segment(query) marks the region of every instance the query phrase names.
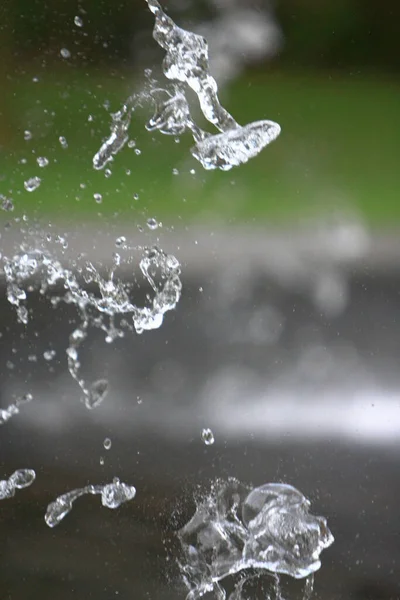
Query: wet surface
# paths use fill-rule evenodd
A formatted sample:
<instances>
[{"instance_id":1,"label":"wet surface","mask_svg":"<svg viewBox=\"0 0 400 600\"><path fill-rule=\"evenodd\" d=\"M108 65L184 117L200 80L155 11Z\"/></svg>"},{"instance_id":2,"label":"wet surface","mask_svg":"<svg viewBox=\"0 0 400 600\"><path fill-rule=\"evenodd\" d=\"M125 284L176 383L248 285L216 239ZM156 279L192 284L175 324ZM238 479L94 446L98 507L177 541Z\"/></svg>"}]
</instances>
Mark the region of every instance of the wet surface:
<instances>
[{"instance_id":1,"label":"wet surface","mask_svg":"<svg viewBox=\"0 0 400 600\"><path fill-rule=\"evenodd\" d=\"M107 378L111 391L99 407L89 412L80 400L79 390L67 371L65 351L69 333L79 324L72 306L51 307L49 301L32 292L28 305L34 317L25 329L17 320L1 291L1 408L7 408L19 394L33 393L33 400L0 429L2 479L21 467L36 470L35 484L0 504L0 522L4 544L0 572L2 595L6 600L92 598L185 598L176 563L178 547L174 534L195 513L194 493L217 477L237 477L242 483L259 486L267 482L284 482L294 486L312 501L313 513L325 515L336 542L322 554L322 569L316 573L315 597L323 599L386 600L399 598L398 496L400 489L400 377L397 364L400 341L400 272L357 268L347 273L338 294L346 294L342 310L332 311L304 281L288 287L268 272L255 269L243 276L243 270L232 265L223 270L183 272L183 295L176 311L168 314L161 329L127 337L109 346L99 331L92 331L82 351L82 370L89 379ZM43 522L47 505L58 496L74 488L107 483L116 476L136 488L136 498L114 511L104 510L97 497L85 496L54 531ZM207 446L200 435L204 428L212 429L215 443ZM295 581L287 599L301 597ZM109 451L102 446L106 436L113 441ZM50 361L42 356L49 350L56 352Z\"/></svg>"}]
</instances>

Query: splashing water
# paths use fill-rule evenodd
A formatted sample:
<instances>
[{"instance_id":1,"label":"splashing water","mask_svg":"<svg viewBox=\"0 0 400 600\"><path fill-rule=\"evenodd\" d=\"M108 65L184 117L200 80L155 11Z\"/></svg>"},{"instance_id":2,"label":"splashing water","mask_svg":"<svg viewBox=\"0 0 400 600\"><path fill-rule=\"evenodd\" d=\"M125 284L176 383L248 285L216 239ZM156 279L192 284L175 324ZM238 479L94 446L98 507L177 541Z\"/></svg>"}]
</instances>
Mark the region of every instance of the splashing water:
<instances>
[{"instance_id":1,"label":"splashing water","mask_svg":"<svg viewBox=\"0 0 400 600\"><path fill-rule=\"evenodd\" d=\"M135 103L141 104L144 98L151 98L155 105L155 113L146 127L149 131L159 130L163 134L179 136L187 130L192 134L195 144L191 151L193 156L208 170L213 169L227 170L245 163L278 137L282 128L276 123L268 120L258 121L241 127L233 117L221 104L218 97L218 84L210 74L207 42L204 37L180 28L163 12L159 3L155 0L146 0L150 10L155 16L153 38L166 52L163 64L163 72L167 79L173 81L171 90L156 88L145 94L130 97L119 112L112 116L111 134L93 158L94 169L102 169L125 144L129 138L127 133ZM218 129L221 133L213 135L200 129L192 119L185 91L185 86L191 88L197 95L204 117Z\"/></svg>"},{"instance_id":2,"label":"splashing water","mask_svg":"<svg viewBox=\"0 0 400 600\"><path fill-rule=\"evenodd\" d=\"M184 580L190 591L188 597L195 599L212 590L219 596L224 593L220 582L228 576L250 569L275 574L276 585L279 586L279 574L285 574L297 579L310 577L305 586L304 598L308 598L312 591L312 574L322 566L319 558L321 551L333 543L334 539L327 526L326 519L309 514L310 502L294 487L284 484L269 484L253 489L232 478L225 482L218 479L212 487L211 494L198 505L195 515L179 532L184 558L181 565ZM236 590L235 598L241 598L240 591Z\"/></svg>"},{"instance_id":3,"label":"splashing water","mask_svg":"<svg viewBox=\"0 0 400 600\"><path fill-rule=\"evenodd\" d=\"M13 404L9 405L7 409L0 409L0 425L5 423L14 416L20 412L20 406L29 402L33 399L32 394L28 393L17 399Z\"/></svg>"},{"instance_id":4,"label":"splashing water","mask_svg":"<svg viewBox=\"0 0 400 600\"><path fill-rule=\"evenodd\" d=\"M53 502L48 505L45 517L45 521L48 526L52 528L59 524L64 518L73 508L73 502L80 497L86 494L101 495L101 501L103 506L112 509L116 509L124 503L133 499L136 494L136 490L134 486L129 486L125 483L121 483L118 478L114 478L113 483L102 485L89 485L69 492L60 496Z\"/></svg>"},{"instance_id":5,"label":"splashing water","mask_svg":"<svg viewBox=\"0 0 400 600\"><path fill-rule=\"evenodd\" d=\"M90 262L86 262L83 268L78 269L86 284L97 284L98 294L89 292L81 285L77 275L63 266L57 259L37 250L19 253L10 259L4 256L4 270L7 286L7 299L16 307L18 319L24 324L28 323L29 314L26 306L27 294L25 290L33 286L35 280L39 275L39 290L43 294L50 288L60 284L66 289L64 296L51 299L54 305L61 301L75 305L81 318L81 323L70 335L67 356L69 372L83 391L83 400L87 408L91 409L100 405L108 391L108 381L102 378L88 385L80 376L79 348L86 339L91 326L105 331L106 341L110 343L124 335L124 329L133 330L140 334L145 330L155 329L161 326L165 313L175 308L180 298L182 286L180 278L180 262L172 255L168 255L156 247L144 249L140 265L141 271L153 290L154 295L150 306L138 307L130 301L129 294L131 285L115 278L115 265L105 279ZM125 319L117 324L115 318L123 315L131 317L131 324ZM158 275L159 282L155 283Z\"/></svg>"},{"instance_id":6,"label":"splashing water","mask_svg":"<svg viewBox=\"0 0 400 600\"><path fill-rule=\"evenodd\" d=\"M15 494L16 489L22 489L28 487L32 484L36 477L35 471L30 469L19 469L10 476L8 480L0 480L0 500L7 499L13 497Z\"/></svg>"}]
</instances>

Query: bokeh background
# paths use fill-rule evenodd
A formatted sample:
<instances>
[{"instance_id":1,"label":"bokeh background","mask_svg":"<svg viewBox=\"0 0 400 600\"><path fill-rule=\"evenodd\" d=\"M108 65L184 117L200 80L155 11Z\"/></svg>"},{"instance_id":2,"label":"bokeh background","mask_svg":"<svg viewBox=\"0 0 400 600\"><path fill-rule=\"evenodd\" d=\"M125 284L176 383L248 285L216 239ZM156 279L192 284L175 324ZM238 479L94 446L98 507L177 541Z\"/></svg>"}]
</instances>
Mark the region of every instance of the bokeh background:
<instances>
[{"instance_id":1,"label":"bokeh background","mask_svg":"<svg viewBox=\"0 0 400 600\"><path fill-rule=\"evenodd\" d=\"M395 600L399 599L400 383L398 360L400 346L399 135L400 4L396 1L356 0L172 0L164 5L177 24L204 34L209 41L212 70L220 84L220 100L241 124L268 118L282 124L282 136L249 163L227 173L204 171L190 154L191 138L182 135L180 141L144 130L153 107L136 110L129 132L131 141L104 171L94 171L91 159L109 132L111 116L131 93L142 89L147 67L162 85L162 52L152 38L153 19L144 0L2 0L0 8L0 195L11 199L15 210L1 212L1 256L44 246L73 269L77 258L89 260L104 272L112 265L116 237L124 235L131 247L156 243L182 262L183 298L158 331L128 336L110 346L96 329L82 348L82 371L88 380L107 377L111 392L97 410L87 411L67 370L65 354L69 334L80 321L72 306L54 305L34 289L28 295L30 323L22 327L8 302L3 279L0 301L0 408L5 408L23 393L31 392L35 399L0 429L1 478L21 467L36 469L35 485L0 503L0 528L3 542L0 576L1 600L185 598L176 561L179 551L174 532L193 514L195 493L205 493L214 477L234 476L247 483L282 481L297 486L312 502L313 512L326 516L336 541L322 556L322 567L316 578L315 598L323 600ZM115 512L104 509L96 497L81 499L59 527L50 531L42 520L47 504L66 491L91 483L109 482L115 476L137 487L137 499ZM129 284L136 276L125 251L117 276ZM205 447L200 435L203 427L211 427L216 443ZM301 598L301 586L287 583L286 600ZM23 184L31 177L40 177L40 185L30 193ZM143 282L133 291L141 304L148 290ZM157 230L146 227L149 218L159 221ZM102 447L105 436L113 440L110 451Z\"/></svg>"}]
</instances>

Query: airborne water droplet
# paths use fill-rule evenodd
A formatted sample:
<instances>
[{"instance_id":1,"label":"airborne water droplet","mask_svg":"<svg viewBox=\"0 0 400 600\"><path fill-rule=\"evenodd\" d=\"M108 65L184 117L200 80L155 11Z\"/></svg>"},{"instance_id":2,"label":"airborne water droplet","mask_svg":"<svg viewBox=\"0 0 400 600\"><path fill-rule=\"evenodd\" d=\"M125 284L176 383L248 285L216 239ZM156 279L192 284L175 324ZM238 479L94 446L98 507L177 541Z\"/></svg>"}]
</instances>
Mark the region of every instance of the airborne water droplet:
<instances>
[{"instance_id":1,"label":"airborne water droplet","mask_svg":"<svg viewBox=\"0 0 400 600\"><path fill-rule=\"evenodd\" d=\"M83 27L83 21L80 16L75 16L74 20L74 24L78 27Z\"/></svg>"},{"instance_id":2,"label":"airborne water droplet","mask_svg":"<svg viewBox=\"0 0 400 600\"><path fill-rule=\"evenodd\" d=\"M59 136L59 142L61 146L63 149L67 149L68 147L68 143L65 137L63 136Z\"/></svg>"},{"instance_id":3,"label":"airborne water droplet","mask_svg":"<svg viewBox=\"0 0 400 600\"><path fill-rule=\"evenodd\" d=\"M147 225L149 229L154 230L156 230L157 229L159 225L156 219L152 218L149 218L147 221Z\"/></svg>"},{"instance_id":4,"label":"airborne water droplet","mask_svg":"<svg viewBox=\"0 0 400 600\"><path fill-rule=\"evenodd\" d=\"M96 202L98 203L102 203L102 199L103 199L101 194L99 193L94 193L93 196Z\"/></svg>"},{"instance_id":5,"label":"airborne water droplet","mask_svg":"<svg viewBox=\"0 0 400 600\"><path fill-rule=\"evenodd\" d=\"M54 350L46 350L43 355L45 360L47 361L51 361L55 356L56 355L56 351Z\"/></svg>"},{"instance_id":6,"label":"airborne water droplet","mask_svg":"<svg viewBox=\"0 0 400 600\"><path fill-rule=\"evenodd\" d=\"M109 450L111 448L112 444L112 442L110 438L105 438L103 444L104 448L107 450Z\"/></svg>"},{"instance_id":7,"label":"airborne water droplet","mask_svg":"<svg viewBox=\"0 0 400 600\"><path fill-rule=\"evenodd\" d=\"M7 211L5 212L10 212L14 210L14 206L13 201L9 198L5 197L0 194L1 206L2 210Z\"/></svg>"},{"instance_id":8,"label":"airborne water droplet","mask_svg":"<svg viewBox=\"0 0 400 600\"><path fill-rule=\"evenodd\" d=\"M126 237L122 236L119 236L115 241L115 246L118 248L126 249Z\"/></svg>"},{"instance_id":9,"label":"airborne water droplet","mask_svg":"<svg viewBox=\"0 0 400 600\"><path fill-rule=\"evenodd\" d=\"M35 177L30 178L24 182L24 186L26 190L26 191L31 192L35 191L40 185L41 184L41 180L39 177L35 176Z\"/></svg>"},{"instance_id":10,"label":"airborne water droplet","mask_svg":"<svg viewBox=\"0 0 400 600\"><path fill-rule=\"evenodd\" d=\"M71 52L66 48L62 48L60 51L61 56L66 59L71 57Z\"/></svg>"},{"instance_id":11,"label":"airborne water droplet","mask_svg":"<svg viewBox=\"0 0 400 600\"><path fill-rule=\"evenodd\" d=\"M212 431L210 428L204 428L201 433L201 437L203 442L207 445L211 445L214 444L215 439Z\"/></svg>"},{"instance_id":12,"label":"airborne water droplet","mask_svg":"<svg viewBox=\"0 0 400 600\"><path fill-rule=\"evenodd\" d=\"M33 136L32 135L31 131L27 130L25 130L24 133L24 140L28 141L32 139Z\"/></svg>"},{"instance_id":13,"label":"airborne water droplet","mask_svg":"<svg viewBox=\"0 0 400 600\"><path fill-rule=\"evenodd\" d=\"M38 157L37 159L37 163L39 167L46 167L49 163L49 159L48 161L47 157Z\"/></svg>"},{"instance_id":14,"label":"airborne water droplet","mask_svg":"<svg viewBox=\"0 0 400 600\"><path fill-rule=\"evenodd\" d=\"M89 392L85 398L85 404L88 409L93 409L100 405L106 396L108 392L109 387L108 380L104 379L100 379L92 383L90 387Z\"/></svg>"}]
</instances>

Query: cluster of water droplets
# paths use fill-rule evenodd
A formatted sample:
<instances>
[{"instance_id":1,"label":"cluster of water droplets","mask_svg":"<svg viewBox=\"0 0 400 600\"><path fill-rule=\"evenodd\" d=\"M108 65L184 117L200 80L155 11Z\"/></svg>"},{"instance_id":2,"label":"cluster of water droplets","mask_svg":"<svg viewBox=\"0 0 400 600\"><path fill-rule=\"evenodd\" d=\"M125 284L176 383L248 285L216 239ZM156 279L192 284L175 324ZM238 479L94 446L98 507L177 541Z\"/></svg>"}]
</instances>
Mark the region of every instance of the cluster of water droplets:
<instances>
[{"instance_id":1,"label":"cluster of water droplets","mask_svg":"<svg viewBox=\"0 0 400 600\"><path fill-rule=\"evenodd\" d=\"M32 394L28 393L23 395L23 396L19 398L5 409L0 409L0 425L4 424L14 416L20 412L20 406L29 402L33 399Z\"/></svg>"},{"instance_id":2,"label":"cluster of water droplets","mask_svg":"<svg viewBox=\"0 0 400 600\"><path fill-rule=\"evenodd\" d=\"M232 478L227 481L217 480L213 485L210 495L200 501L193 517L178 533L184 554L181 564L184 580L189 590L189 599L194 600L207 592L214 592L217 597L225 598L225 591L221 583L226 577L241 573L240 588L244 586L247 569L251 578L256 573L273 572L276 589L279 593L279 574L285 574L297 579L309 578L305 588L305 598L309 597L312 591L312 574L321 567L320 553L333 543L333 537L327 526L326 518L313 516L309 512L310 503L300 492L290 485L269 483L253 489ZM230 600L241 598L240 590L236 589Z\"/></svg>"},{"instance_id":3,"label":"cluster of water droplets","mask_svg":"<svg viewBox=\"0 0 400 600\"><path fill-rule=\"evenodd\" d=\"M146 126L149 131L159 130L163 134L178 136L190 130L196 144L190 151L206 170L215 169L227 170L246 162L257 154L280 135L280 126L273 121L263 120L240 126L233 117L221 104L218 97L218 85L210 73L207 42L204 37L178 27L171 18L165 14L156 0L147 0L148 5L155 18L153 36L156 41L166 52L163 64L163 73L173 83L170 89L156 88L151 90L147 96L153 99L156 108L155 113ZM135 103L141 103L144 95L130 97L119 112L113 115L110 135L93 158L93 166L97 169L103 168L124 145L128 139L128 129ZM204 117L219 130L220 134L211 134L199 128L191 117L189 105L186 94L186 85L197 94Z\"/></svg>"},{"instance_id":4,"label":"cluster of water droplets","mask_svg":"<svg viewBox=\"0 0 400 600\"><path fill-rule=\"evenodd\" d=\"M89 328L94 327L103 330L106 336L106 342L110 343L124 335L125 330L135 331L139 334L146 330L160 328L166 312L174 309L180 298L182 286L180 278L180 263L174 256L165 253L157 247L144 248L139 265L142 273L154 292L153 296L148 305L141 307L134 304L130 299L131 285L115 277L115 269L120 263L120 257L105 277L88 261L74 271L63 266L59 260L44 252L36 250L17 254L11 258L4 257L4 272L6 280L8 301L16 307L18 318L24 324L28 324L27 291L38 287L41 293L45 294L48 289L56 286L64 288L64 295L52 297L52 302L55 307L61 301L75 306L81 318L79 326L71 333L67 350L68 367L71 375L79 385L83 393L83 400L88 408L94 408L101 403L108 391L108 382L104 378L88 385L80 375L79 349L87 337ZM96 292L88 291L87 285L96 284ZM116 322L116 317L122 317Z\"/></svg>"},{"instance_id":5,"label":"cluster of water droplets","mask_svg":"<svg viewBox=\"0 0 400 600\"><path fill-rule=\"evenodd\" d=\"M0 480L0 500L8 499L14 496L17 489L22 489L30 486L34 481L36 477L35 471L31 469L19 469L12 474L7 480Z\"/></svg>"},{"instance_id":6,"label":"cluster of water droplets","mask_svg":"<svg viewBox=\"0 0 400 600\"><path fill-rule=\"evenodd\" d=\"M48 526L52 528L59 524L64 518L73 508L73 503L80 497L87 494L97 495L101 495L101 501L103 506L112 509L116 509L124 503L133 499L136 494L136 490L134 486L130 486L121 482L118 478L114 478L113 482L105 485L89 485L82 488L76 489L60 496L53 502L48 505L45 517L45 521Z\"/></svg>"}]
</instances>

